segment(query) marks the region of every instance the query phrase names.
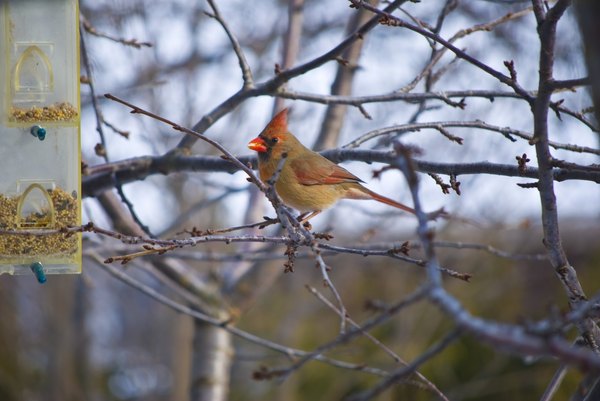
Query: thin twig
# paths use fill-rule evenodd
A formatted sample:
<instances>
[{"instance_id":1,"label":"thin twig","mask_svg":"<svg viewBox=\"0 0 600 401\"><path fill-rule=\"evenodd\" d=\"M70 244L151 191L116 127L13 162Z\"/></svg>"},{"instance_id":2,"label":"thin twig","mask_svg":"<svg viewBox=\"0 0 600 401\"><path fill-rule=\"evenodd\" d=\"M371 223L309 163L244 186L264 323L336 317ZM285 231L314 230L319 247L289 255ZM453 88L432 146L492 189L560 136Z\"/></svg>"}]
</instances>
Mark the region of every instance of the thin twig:
<instances>
[{"instance_id":1,"label":"thin twig","mask_svg":"<svg viewBox=\"0 0 600 401\"><path fill-rule=\"evenodd\" d=\"M315 254L315 258L322 275L324 284L333 294L338 304L339 309L340 323L340 334L346 333L346 322L347 310L337 289L333 283L328 273L329 269L322 257L318 244L315 242L312 243L311 248Z\"/></svg>"},{"instance_id":2,"label":"thin twig","mask_svg":"<svg viewBox=\"0 0 600 401\"><path fill-rule=\"evenodd\" d=\"M353 96L327 95L315 94L284 89L280 89L273 95L288 99L305 101L323 104L341 104L352 105L357 107L371 103L380 103L402 101L410 103L418 103L429 99L442 101L450 106L462 108L464 104L450 99L457 98L462 99L471 97L474 98L484 98L492 101L498 98L508 98L521 99L522 97L513 92L494 90L473 90L432 92L410 93L399 91L395 91L390 93L377 95Z\"/></svg>"},{"instance_id":3,"label":"thin twig","mask_svg":"<svg viewBox=\"0 0 600 401\"><path fill-rule=\"evenodd\" d=\"M289 368L278 370L275 376L285 378L302 367L308 362L319 357L325 352L343 343L345 343L359 336L365 331L367 331L382 324L407 307L421 300L429 290L425 287L421 287L389 308L384 311L379 315L369 320L364 324L358 328L348 330L344 333L340 334L333 340L323 344L318 347L312 352L305 355L294 363Z\"/></svg>"},{"instance_id":4,"label":"thin twig","mask_svg":"<svg viewBox=\"0 0 600 401\"><path fill-rule=\"evenodd\" d=\"M287 356L303 357L313 354L308 352L281 345L232 326L230 321L221 321L173 300L163 295L154 289L142 283L126 274L121 270L112 266L104 264L101 257L98 255L91 254L90 257L99 266L113 276L139 291L149 296L160 303L176 311L213 326L218 327L238 337L250 342L272 350ZM385 376L387 372L367 366L354 364L318 355L311 359L329 364L336 367L369 373L378 376Z\"/></svg>"},{"instance_id":5,"label":"thin twig","mask_svg":"<svg viewBox=\"0 0 600 401\"><path fill-rule=\"evenodd\" d=\"M132 109L131 113L145 115L168 125L172 127L173 129L200 139L208 143L220 151L228 162L232 163L247 174L252 182L256 185L264 192L266 191L266 187L255 174L253 170L237 158L218 142L193 130L184 127L154 113L145 110L111 94L105 94L104 96L109 99L122 104Z\"/></svg>"},{"instance_id":6,"label":"thin twig","mask_svg":"<svg viewBox=\"0 0 600 401\"><path fill-rule=\"evenodd\" d=\"M214 0L207 0L208 3L213 11L213 14L205 13L209 16L217 20L227 34L237 58L242 74L244 88L250 88L254 86L254 82L251 69L247 61L241 46L237 38L233 33L227 23L221 14Z\"/></svg>"},{"instance_id":7,"label":"thin twig","mask_svg":"<svg viewBox=\"0 0 600 401\"><path fill-rule=\"evenodd\" d=\"M406 367L409 364L405 361L396 353L368 332L363 331L363 335L367 338L374 344L380 348L397 362ZM449 401L447 397L437 388L438 387L417 370L415 368L414 372L417 377L423 382L428 389L439 396L442 400ZM306 285L306 288L322 302L340 316L341 311L332 304L326 297L313 287ZM346 320L356 329L361 329L360 325L348 316L346 316Z\"/></svg>"},{"instance_id":8,"label":"thin twig","mask_svg":"<svg viewBox=\"0 0 600 401\"><path fill-rule=\"evenodd\" d=\"M552 378L548 384L540 400L541 401L551 401L567 373L567 365L561 364L554 374Z\"/></svg>"},{"instance_id":9,"label":"thin twig","mask_svg":"<svg viewBox=\"0 0 600 401\"><path fill-rule=\"evenodd\" d=\"M83 14L80 14L80 19L82 23L84 30L88 33L95 36L107 39L120 44L133 47L137 49L141 49L143 47L153 47L152 43L146 42L141 42L134 38L130 39L118 38L106 33L98 31L87 19Z\"/></svg>"},{"instance_id":10,"label":"thin twig","mask_svg":"<svg viewBox=\"0 0 600 401\"><path fill-rule=\"evenodd\" d=\"M333 251L339 253L344 253L355 254L365 256L384 256L396 259L422 267L426 267L426 261L409 257L401 254L393 249L378 250L370 249L351 248L325 243L318 244L321 249ZM456 278L467 282L472 278L471 274L458 272L458 271L440 266L440 272L446 274L450 277Z\"/></svg>"},{"instance_id":11,"label":"thin twig","mask_svg":"<svg viewBox=\"0 0 600 401\"><path fill-rule=\"evenodd\" d=\"M420 366L444 350L460 336L460 330L454 329L441 340L419 356L412 362L406 366L399 369L393 372L379 383L365 392L354 397L350 397L348 401L367 401L375 397L395 384L413 374L416 370Z\"/></svg>"},{"instance_id":12,"label":"thin twig","mask_svg":"<svg viewBox=\"0 0 600 401\"><path fill-rule=\"evenodd\" d=\"M101 148L95 152L99 154L108 164L109 160L107 149L107 145L103 128L104 119L96 98L94 82L92 75L92 71L87 51L85 39L85 35L80 35L81 55L85 66L92 104L96 119L96 129L99 135ZM113 178L115 182L115 187L122 201L126 206L135 222L147 235L152 236L148 226L143 223L135 211L133 204L125 194L123 190L122 185L115 173L111 178Z\"/></svg>"}]
</instances>

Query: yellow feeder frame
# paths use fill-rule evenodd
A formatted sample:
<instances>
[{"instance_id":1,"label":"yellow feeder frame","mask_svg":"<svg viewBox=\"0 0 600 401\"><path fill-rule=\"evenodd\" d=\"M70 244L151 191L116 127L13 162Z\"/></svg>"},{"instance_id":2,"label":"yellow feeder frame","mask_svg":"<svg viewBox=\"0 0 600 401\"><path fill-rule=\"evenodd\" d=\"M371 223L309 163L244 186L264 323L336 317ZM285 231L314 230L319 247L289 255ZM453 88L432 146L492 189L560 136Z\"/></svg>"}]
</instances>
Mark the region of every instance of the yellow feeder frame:
<instances>
[{"instance_id":1,"label":"yellow feeder frame","mask_svg":"<svg viewBox=\"0 0 600 401\"><path fill-rule=\"evenodd\" d=\"M69 235L59 230L81 224L81 183L79 61L79 18L77 0L0 0L0 73L2 77L0 116L0 274L31 274L32 270L46 274L81 273L81 233Z\"/></svg>"}]
</instances>

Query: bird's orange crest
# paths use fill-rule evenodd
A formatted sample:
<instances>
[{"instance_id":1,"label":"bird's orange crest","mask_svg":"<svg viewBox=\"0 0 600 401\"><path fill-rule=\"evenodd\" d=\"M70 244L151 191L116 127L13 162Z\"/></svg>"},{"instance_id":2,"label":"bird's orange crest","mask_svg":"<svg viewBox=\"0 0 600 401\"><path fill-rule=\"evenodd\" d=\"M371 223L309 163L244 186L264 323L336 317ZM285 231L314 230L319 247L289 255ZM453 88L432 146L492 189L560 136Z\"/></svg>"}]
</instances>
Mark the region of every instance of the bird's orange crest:
<instances>
[{"instance_id":1,"label":"bird's orange crest","mask_svg":"<svg viewBox=\"0 0 600 401\"><path fill-rule=\"evenodd\" d=\"M273 118L269 123L265 129L268 133L275 134L284 133L288 131L287 124L287 118L288 108L285 108L273 117Z\"/></svg>"}]
</instances>

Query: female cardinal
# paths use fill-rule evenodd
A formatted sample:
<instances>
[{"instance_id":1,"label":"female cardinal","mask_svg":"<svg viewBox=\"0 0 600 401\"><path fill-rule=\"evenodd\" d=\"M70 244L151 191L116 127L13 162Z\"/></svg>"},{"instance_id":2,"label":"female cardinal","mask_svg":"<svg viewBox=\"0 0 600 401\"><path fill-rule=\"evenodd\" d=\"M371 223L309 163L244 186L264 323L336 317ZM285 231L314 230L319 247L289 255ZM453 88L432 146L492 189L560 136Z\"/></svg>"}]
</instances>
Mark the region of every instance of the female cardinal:
<instances>
[{"instance_id":1,"label":"female cardinal","mask_svg":"<svg viewBox=\"0 0 600 401\"><path fill-rule=\"evenodd\" d=\"M276 115L260 134L247 145L250 149L258 152L258 165L260 177L264 182L270 179L276 171L280 161L285 154L286 159L275 185L275 189L284 202L303 213L299 219L304 222L315 216L341 199L372 199L414 214L414 209L378 194L361 185L362 180L343 168L304 146L287 128L287 115L288 109L284 109Z\"/></svg>"}]
</instances>

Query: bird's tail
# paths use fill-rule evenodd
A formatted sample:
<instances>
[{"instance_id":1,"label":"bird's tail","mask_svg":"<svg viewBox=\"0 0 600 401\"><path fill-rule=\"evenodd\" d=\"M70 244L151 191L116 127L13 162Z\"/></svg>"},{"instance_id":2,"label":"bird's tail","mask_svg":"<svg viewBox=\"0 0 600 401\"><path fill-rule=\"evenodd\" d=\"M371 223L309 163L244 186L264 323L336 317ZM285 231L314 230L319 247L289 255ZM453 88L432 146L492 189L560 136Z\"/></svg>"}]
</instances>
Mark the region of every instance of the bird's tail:
<instances>
[{"instance_id":1,"label":"bird's tail","mask_svg":"<svg viewBox=\"0 0 600 401\"><path fill-rule=\"evenodd\" d=\"M416 214L416 211L412 208L376 193L361 185L359 187L347 194L347 197L357 199L372 199L380 202L397 208L403 210L412 214Z\"/></svg>"},{"instance_id":2,"label":"bird's tail","mask_svg":"<svg viewBox=\"0 0 600 401\"><path fill-rule=\"evenodd\" d=\"M412 214L416 214L416 211L412 208L403 204L383 196L369 190L369 193L373 199L385 204L392 206L410 213Z\"/></svg>"}]
</instances>

